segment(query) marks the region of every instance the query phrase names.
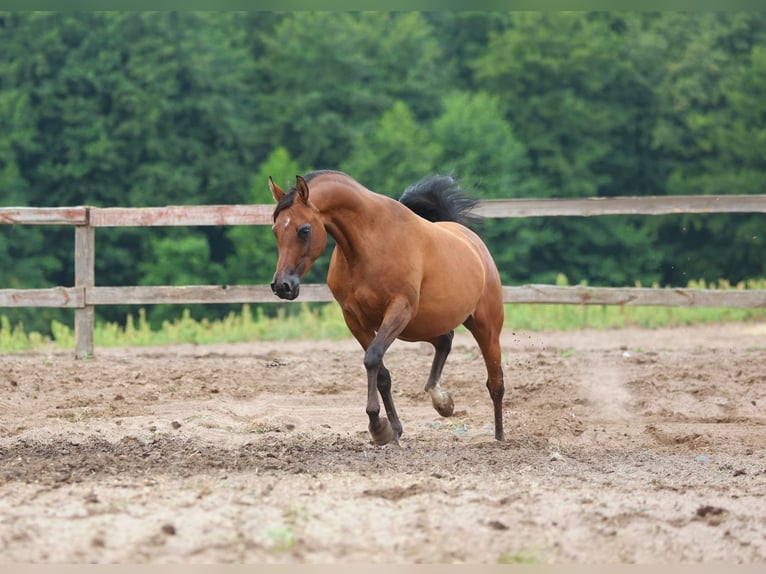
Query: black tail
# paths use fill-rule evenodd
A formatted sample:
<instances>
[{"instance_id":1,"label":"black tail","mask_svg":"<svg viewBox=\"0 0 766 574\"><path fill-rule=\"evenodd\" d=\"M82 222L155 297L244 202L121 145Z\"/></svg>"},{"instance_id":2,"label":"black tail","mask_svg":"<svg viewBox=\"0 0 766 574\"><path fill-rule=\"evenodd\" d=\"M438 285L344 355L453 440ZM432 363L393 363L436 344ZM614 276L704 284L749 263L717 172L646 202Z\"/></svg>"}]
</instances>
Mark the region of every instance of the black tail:
<instances>
[{"instance_id":1,"label":"black tail","mask_svg":"<svg viewBox=\"0 0 766 574\"><path fill-rule=\"evenodd\" d=\"M443 221L451 221L470 226L479 222L481 217L471 212L479 201L466 195L452 176L446 175L436 175L424 178L407 188L404 192L399 201L420 216L432 222Z\"/></svg>"}]
</instances>

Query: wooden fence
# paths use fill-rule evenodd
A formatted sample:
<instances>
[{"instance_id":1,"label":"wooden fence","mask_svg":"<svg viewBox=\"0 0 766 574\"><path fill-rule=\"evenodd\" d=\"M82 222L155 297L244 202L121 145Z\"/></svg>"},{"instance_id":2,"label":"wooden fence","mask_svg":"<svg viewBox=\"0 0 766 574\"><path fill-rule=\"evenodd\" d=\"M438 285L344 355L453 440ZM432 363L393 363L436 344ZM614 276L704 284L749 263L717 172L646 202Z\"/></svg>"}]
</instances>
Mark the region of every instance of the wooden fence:
<instances>
[{"instance_id":1,"label":"wooden fence","mask_svg":"<svg viewBox=\"0 0 766 574\"><path fill-rule=\"evenodd\" d=\"M71 287L56 287L45 289L0 289L0 307L62 307L75 309L75 357L81 358L93 355L94 308L99 305L128 304L144 305L164 303L176 304L282 302L274 297L268 285L132 286L117 287L95 286L95 229L99 227L271 225L272 205L206 205L202 206L171 206L151 208L99 208L95 207L37 208L32 207L0 208L0 224L43 225L73 225L75 229L75 285ZM626 214L658 215L683 213L766 212L766 195L729 195L725 196L659 196L570 199L514 199L481 201L474 212L492 218L517 218L539 216L592 216ZM520 286L504 286L504 301L510 303L722 307L766 308L766 290L732 290L653 288L620 288L577 286L524 285ZM325 284L310 284L301 286L301 301L329 302L334 299Z\"/></svg>"}]
</instances>

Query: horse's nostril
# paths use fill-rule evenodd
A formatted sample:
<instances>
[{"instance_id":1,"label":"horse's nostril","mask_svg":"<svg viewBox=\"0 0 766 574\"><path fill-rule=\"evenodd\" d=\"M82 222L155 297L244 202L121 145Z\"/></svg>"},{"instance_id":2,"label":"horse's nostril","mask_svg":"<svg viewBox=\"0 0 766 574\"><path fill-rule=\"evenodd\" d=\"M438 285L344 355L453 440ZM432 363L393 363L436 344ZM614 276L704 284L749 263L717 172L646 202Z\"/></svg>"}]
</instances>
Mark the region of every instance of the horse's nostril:
<instances>
[{"instance_id":1,"label":"horse's nostril","mask_svg":"<svg viewBox=\"0 0 766 574\"><path fill-rule=\"evenodd\" d=\"M290 293L292 289L290 283L287 282L283 282L282 285L282 289L284 293Z\"/></svg>"}]
</instances>

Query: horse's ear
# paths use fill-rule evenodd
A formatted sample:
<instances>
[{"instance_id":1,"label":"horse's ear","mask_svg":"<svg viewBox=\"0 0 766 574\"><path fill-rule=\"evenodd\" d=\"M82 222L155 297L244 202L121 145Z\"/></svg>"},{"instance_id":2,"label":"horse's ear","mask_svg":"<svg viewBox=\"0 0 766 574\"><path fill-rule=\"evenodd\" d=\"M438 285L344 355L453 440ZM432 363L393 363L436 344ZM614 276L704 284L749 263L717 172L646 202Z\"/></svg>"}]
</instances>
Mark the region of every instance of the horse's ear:
<instances>
[{"instance_id":1,"label":"horse's ear","mask_svg":"<svg viewBox=\"0 0 766 574\"><path fill-rule=\"evenodd\" d=\"M283 198L285 194L283 190L278 186L274 182L270 175L268 179L270 189L275 202L279 203L282 198Z\"/></svg>"},{"instance_id":2,"label":"horse's ear","mask_svg":"<svg viewBox=\"0 0 766 574\"><path fill-rule=\"evenodd\" d=\"M309 194L309 189L307 184L303 177L296 175L296 189L301 199L304 203L308 204Z\"/></svg>"}]
</instances>

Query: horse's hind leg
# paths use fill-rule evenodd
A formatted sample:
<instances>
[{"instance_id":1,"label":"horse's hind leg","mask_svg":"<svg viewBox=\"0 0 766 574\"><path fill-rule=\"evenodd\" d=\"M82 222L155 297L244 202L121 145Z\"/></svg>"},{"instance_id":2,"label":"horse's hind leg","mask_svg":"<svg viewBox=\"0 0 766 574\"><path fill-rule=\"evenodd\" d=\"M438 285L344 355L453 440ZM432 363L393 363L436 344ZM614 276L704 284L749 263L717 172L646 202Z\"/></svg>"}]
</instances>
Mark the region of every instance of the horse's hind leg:
<instances>
[{"instance_id":1,"label":"horse's hind leg","mask_svg":"<svg viewBox=\"0 0 766 574\"><path fill-rule=\"evenodd\" d=\"M488 321L478 321L476 317L470 317L464 324L472 333L480 348L486 367L488 375L486 385L493 403L494 412L495 434L496 440L500 441L504 440L502 403L504 395L504 377L502 367L502 356L499 338L502 325L502 319L499 328Z\"/></svg>"},{"instance_id":2,"label":"horse's hind leg","mask_svg":"<svg viewBox=\"0 0 766 574\"><path fill-rule=\"evenodd\" d=\"M431 397L433 407L441 416L448 417L452 415L454 411L454 402L450 394L440 388L440 379L444 364L451 350L452 342L454 335L454 331L450 331L448 334L440 336L431 341L435 349L434 357L430 373L424 390L429 393Z\"/></svg>"}]
</instances>

